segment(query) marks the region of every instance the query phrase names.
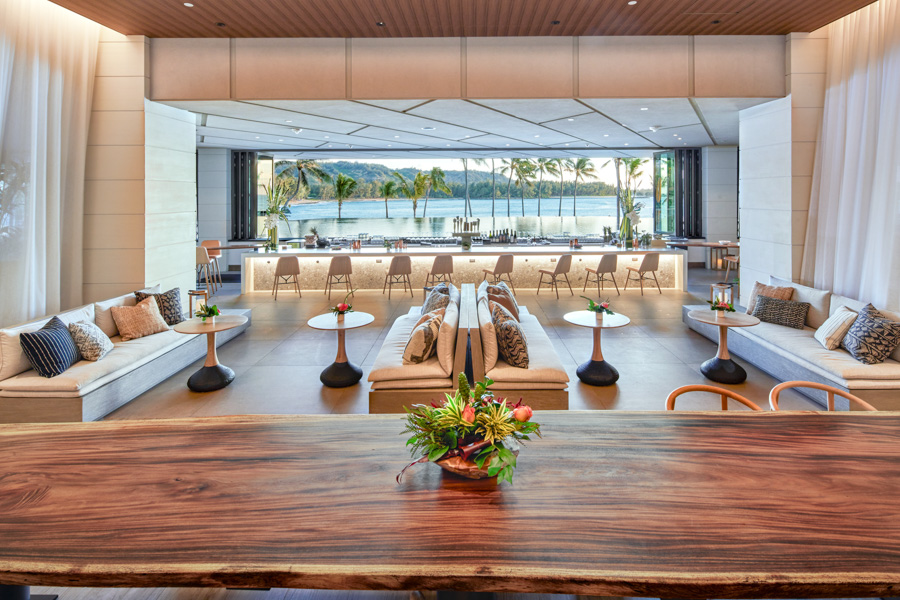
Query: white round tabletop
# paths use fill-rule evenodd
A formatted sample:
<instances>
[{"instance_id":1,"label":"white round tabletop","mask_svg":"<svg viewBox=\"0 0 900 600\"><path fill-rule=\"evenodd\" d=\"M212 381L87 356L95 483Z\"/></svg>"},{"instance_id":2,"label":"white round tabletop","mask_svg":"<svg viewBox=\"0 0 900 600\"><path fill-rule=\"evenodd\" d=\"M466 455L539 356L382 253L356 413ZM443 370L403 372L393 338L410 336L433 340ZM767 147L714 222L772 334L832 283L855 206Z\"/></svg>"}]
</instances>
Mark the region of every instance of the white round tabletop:
<instances>
[{"instance_id":1,"label":"white round tabletop","mask_svg":"<svg viewBox=\"0 0 900 600\"><path fill-rule=\"evenodd\" d=\"M700 322L723 327L745 327L754 326L762 322L758 318L748 314L739 312L726 313L718 318L716 313L722 311L704 310L693 310L688 313L689 317Z\"/></svg>"},{"instance_id":2,"label":"white round tabletop","mask_svg":"<svg viewBox=\"0 0 900 600\"><path fill-rule=\"evenodd\" d=\"M248 317L241 315L218 315L213 319L208 317L205 323L198 317L192 318L174 325L174 331L184 334L204 334L220 332L234 328L244 324L248 321Z\"/></svg>"},{"instance_id":3,"label":"white round tabletop","mask_svg":"<svg viewBox=\"0 0 900 600\"><path fill-rule=\"evenodd\" d=\"M366 326L374 321L374 315L364 312L352 311L354 312L345 313L343 322L337 322L337 315L330 313L319 315L310 319L306 324L312 328L322 330L347 330Z\"/></svg>"},{"instance_id":4,"label":"white round tabletop","mask_svg":"<svg viewBox=\"0 0 900 600\"><path fill-rule=\"evenodd\" d=\"M631 323L630 318L619 313L610 314L604 314L602 319L598 318L597 314L591 311L584 310L565 313L564 320L574 325L593 328L616 328L625 326Z\"/></svg>"}]
</instances>

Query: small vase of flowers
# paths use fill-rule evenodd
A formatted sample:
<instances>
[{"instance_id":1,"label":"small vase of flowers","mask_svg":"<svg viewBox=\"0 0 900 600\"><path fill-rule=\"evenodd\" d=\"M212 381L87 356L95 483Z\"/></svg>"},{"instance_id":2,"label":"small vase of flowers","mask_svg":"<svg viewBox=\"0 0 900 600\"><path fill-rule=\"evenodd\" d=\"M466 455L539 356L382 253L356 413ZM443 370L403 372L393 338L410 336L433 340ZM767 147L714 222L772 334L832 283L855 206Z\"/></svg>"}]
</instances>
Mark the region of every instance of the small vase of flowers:
<instances>
[{"instance_id":1,"label":"small vase of flowers","mask_svg":"<svg viewBox=\"0 0 900 600\"><path fill-rule=\"evenodd\" d=\"M610 308L610 303L608 299L598 303L587 297L580 296L588 301L588 305L587 310L593 313L598 321L602 321L605 314L611 315L615 314Z\"/></svg>"},{"instance_id":2,"label":"small vase of flowers","mask_svg":"<svg viewBox=\"0 0 900 600\"><path fill-rule=\"evenodd\" d=\"M347 301L355 290L352 290L345 296L344 300L331 308L331 311L336 317L338 323L344 322L346 313L353 312L353 307Z\"/></svg>"},{"instance_id":3,"label":"small vase of flowers","mask_svg":"<svg viewBox=\"0 0 900 600\"><path fill-rule=\"evenodd\" d=\"M472 390L464 373L459 373L459 386L454 394L447 394L442 404L416 405L407 410L407 423L403 434L412 434L407 441L412 457L420 457L405 467L397 477L399 484L405 471L414 465L425 462L434 462L448 472L470 479L496 478L498 482L507 481L511 483L520 446L524 441L530 441L532 435L540 436L540 425L532 421L533 412L531 408L520 403L508 405L506 399L496 398L488 388L494 382L489 379L477 383Z\"/></svg>"},{"instance_id":4,"label":"small vase of flowers","mask_svg":"<svg viewBox=\"0 0 900 600\"><path fill-rule=\"evenodd\" d=\"M724 318L727 313L736 312L733 300L733 289L731 284L722 283L720 284L714 284L711 288L711 299L706 302L710 304L711 310L716 311L716 319Z\"/></svg>"},{"instance_id":5,"label":"small vase of flowers","mask_svg":"<svg viewBox=\"0 0 900 600\"><path fill-rule=\"evenodd\" d=\"M200 318L203 323L215 324L215 317L219 315L220 312L216 305L198 304L197 309L195 312L195 316Z\"/></svg>"}]
</instances>

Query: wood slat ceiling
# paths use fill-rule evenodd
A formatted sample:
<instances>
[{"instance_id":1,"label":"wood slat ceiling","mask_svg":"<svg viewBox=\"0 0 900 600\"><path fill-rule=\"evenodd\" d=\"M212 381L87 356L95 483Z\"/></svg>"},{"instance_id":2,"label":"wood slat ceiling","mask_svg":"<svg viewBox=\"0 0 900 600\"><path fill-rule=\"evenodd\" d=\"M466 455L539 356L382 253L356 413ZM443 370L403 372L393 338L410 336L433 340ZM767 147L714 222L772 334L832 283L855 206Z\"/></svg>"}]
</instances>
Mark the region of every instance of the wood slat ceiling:
<instances>
[{"instance_id":1,"label":"wood slat ceiling","mask_svg":"<svg viewBox=\"0 0 900 600\"><path fill-rule=\"evenodd\" d=\"M625 0L192 0L193 8L184 7L184 0L53 0L58 4L124 34L138 34L154 37L325 37L346 38L532 36L708 35L776 35L812 31L872 3L874 0L639 0L632 6Z\"/></svg>"}]
</instances>

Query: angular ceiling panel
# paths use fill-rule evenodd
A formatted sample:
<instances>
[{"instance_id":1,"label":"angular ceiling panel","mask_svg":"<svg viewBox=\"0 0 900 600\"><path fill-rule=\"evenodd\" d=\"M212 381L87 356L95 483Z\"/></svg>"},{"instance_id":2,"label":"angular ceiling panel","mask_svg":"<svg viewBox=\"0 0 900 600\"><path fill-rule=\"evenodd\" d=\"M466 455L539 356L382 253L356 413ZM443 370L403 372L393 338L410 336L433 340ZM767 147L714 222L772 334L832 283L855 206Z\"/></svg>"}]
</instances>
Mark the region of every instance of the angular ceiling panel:
<instances>
[{"instance_id":1,"label":"angular ceiling panel","mask_svg":"<svg viewBox=\"0 0 900 600\"><path fill-rule=\"evenodd\" d=\"M701 121L687 98L672 98L668 99L585 99L584 103L590 106L611 119L634 131L649 131L651 127L680 126L697 124Z\"/></svg>"},{"instance_id":2,"label":"angular ceiling panel","mask_svg":"<svg viewBox=\"0 0 900 600\"><path fill-rule=\"evenodd\" d=\"M535 123L541 123L591 112L590 108L573 99L511 99L507 100L473 100L474 103Z\"/></svg>"}]
</instances>

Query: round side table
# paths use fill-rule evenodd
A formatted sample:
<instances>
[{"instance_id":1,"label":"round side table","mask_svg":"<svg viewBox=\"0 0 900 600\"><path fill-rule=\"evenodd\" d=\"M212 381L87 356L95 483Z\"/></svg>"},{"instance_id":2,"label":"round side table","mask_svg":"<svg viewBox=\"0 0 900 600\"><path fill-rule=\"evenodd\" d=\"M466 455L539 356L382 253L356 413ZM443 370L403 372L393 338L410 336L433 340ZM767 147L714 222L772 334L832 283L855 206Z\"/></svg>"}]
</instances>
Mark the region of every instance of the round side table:
<instances>
[{"instance_id":1,"label":"round side table","mask_svg":"<svg viewBox=\"0 0 900 600\"><path fill-rule=\"evenodd\" d=\"M593 328L593 352L590 360L580 365L576 371L578 378L585 384L596 386L607 386L615 384L619 378L619 373L613 366L604 360L601 347L601 330L623 327L631 323L630 318L618 313L603 315L601 319L595 312L583 310L568 313L563 316L564 320L576 326Z\"/></svg>"},{"instance_id":2,"label":"round side table","mask_svg":"<svg viewBox=\"0 0 900 600\"><path fill-rule=\"evenodd\" d=\"M351 386L359 382L362 376L362 369L348 360L345 347L345 334L347 330L363 327L374 321L374 316L368 313L355 311L344 314L344 321L338 321L337 316L331 313L315 316L306 323L312 328L320 330L332 330L337 331L338 342L337 355L334 363L320 373L320 381L327 387L339 388Z\"/></svg>"},{"instance_id":3,"label":"round side table","mask_svg":"<svg viewBox=\"0 0 900 600\"><path fill-rule=\"evenodd\" d=\"M745 327L754 326L760 323L759 318L743 313L727 313L717 316L721 311L705 310L695 310L688 313L689 317L699 322L718 326L718 351L716 357L703 362L701 366L701 371L704 376L713 381L726 384L738 384L744 382L747 376L746 371L738 364L730 358L727 345L727 331L729 327Z\"/></svg>"},{"instance_id":4,"label":"round side table","mask_svg":"<svg viewBox=\"0 0 900 600\"><path fill-rule=\"evenodd\" d=\"M219 315L204 322L199 318L193 318L177 324L173 327L174 331L184 334L207 334L207 357L203 367L202 367L190 377L187 384L189 389L196 392L208 392L224 388L234 380L235 375L232 369L219 363L216 350L216 333L243 325L248 321L247 317L240 315Z\"/></svg>"}]
</instances>

